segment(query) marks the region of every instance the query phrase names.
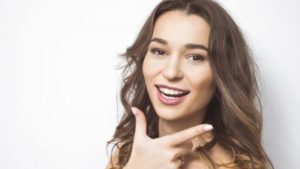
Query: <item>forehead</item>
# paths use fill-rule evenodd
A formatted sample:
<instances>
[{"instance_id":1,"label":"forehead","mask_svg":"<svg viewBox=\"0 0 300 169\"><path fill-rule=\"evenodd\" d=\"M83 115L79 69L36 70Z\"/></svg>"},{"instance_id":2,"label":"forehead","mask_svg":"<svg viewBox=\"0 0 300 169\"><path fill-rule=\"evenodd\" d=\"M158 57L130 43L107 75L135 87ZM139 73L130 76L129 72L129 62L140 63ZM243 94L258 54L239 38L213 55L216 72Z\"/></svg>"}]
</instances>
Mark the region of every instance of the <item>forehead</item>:
<instances>
[{"instance_id":1,"label":"forehead","mask_svg":"<svg viewBox=\"0 0 300 169\"><path fill-rule=\"evenodd\" d=\"M163 14L158 18L155 24L153 35L153 37L156 37L164 39L171 43L179 45L182 45L188 43L195 43L202 44L206 46L208 45L209 38L210 28L207 22L201 17L197 15L192 14L190 15L186 14L186 12L177 10L173 11L170 11Z\"/></svg>"}]
</instances>

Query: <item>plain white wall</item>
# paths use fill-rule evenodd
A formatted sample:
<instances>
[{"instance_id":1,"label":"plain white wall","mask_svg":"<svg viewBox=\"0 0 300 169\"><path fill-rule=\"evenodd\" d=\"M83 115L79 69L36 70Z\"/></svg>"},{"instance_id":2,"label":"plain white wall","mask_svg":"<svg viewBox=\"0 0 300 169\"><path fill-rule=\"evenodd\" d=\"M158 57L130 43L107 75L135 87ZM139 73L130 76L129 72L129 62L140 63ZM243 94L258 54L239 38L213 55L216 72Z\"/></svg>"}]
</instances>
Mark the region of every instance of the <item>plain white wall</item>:
<instances>
[{"instance_id":1,"label":"plain white wall","mask_svg":"<svg viewBox=\"0 0 300 169\"><path fill-rule=\"evenodd\" d=\"M111 137L113 133L122 109L121 104L117 105L117 99L119 92L119 72L115 69L120 62L118 57L133 41L146 18L159 0L130 0L124 1L120 0L104 1L88 0L84 1L74 0L54 0L40 1L0 0L0 169L83 169L87 168L94 169L104 168L107 162L106 149L106 143ZM300 150L299 124L300 84L299 52L300 26L299 20L300 12L300 2L295 0L280 1L276 0L249 0L245 1L219 0L231 14L242 29L252 49L261 71L261 84L264 113L264 127L263 138L265 147L277 169L300 168L300 163L297 157Z\"/></svg>"}]
</instances>

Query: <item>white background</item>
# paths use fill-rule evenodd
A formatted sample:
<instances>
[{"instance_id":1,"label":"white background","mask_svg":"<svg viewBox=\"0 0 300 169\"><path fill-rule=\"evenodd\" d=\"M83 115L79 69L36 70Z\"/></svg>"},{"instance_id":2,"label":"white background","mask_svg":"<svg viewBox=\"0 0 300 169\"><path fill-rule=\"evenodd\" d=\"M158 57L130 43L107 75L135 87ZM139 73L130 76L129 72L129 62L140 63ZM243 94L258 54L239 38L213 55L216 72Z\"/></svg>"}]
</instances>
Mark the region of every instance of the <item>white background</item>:
<instances>
[{"instance_id":1,"label":"white background","mask_svg":"<svg viewBox=\"0 0 300 169\"><path fill-rule=\"evenodd\" d=\"M159 0L122 0L101 1L97 0L47 0L42 1L30 0L25 1L17 0L0 0L0 169L101 169L107 164L106 143L112 136L123 106L117 103L119 92L119 72L116 68L120 62L118 56L132 43L146 18ZM276 0L246 0L242 1L226 0L220 1L231 14L242 29L252 49L261 71L261 84L264 113L264 122L263 139L264 145L277 169L293 169L300 168L299 155L300 148L299 123L300 73L299 30L300 2L289 0L282 1Z\"/></svg>"}]
</instances>

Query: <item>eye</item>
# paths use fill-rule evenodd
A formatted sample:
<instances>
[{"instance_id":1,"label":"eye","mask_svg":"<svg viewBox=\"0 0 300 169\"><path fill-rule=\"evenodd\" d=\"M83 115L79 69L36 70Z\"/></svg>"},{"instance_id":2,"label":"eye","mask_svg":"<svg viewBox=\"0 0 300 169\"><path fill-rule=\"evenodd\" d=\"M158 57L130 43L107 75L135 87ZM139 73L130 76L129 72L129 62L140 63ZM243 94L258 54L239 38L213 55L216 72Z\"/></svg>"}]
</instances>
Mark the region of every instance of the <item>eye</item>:
<instances>
[{"instance_id":1,"label":"eye","mask_svg":"<svg viewBox=\"0 0 300 169\"><path fill-rule=\"evenodd\" d=\"M193 62L201 62L205 60L205 57L201 55L195 54L192 55L187 58Z\"/></svg>"},{"instance_id":2,"label":"eye","mask_svg":"<svg viewBox=\"0 0 300 169\"><path fill-rule=\"evenodd\" d=\"M150 52L156 55L166 55L166 52L163 50L159 48L153 48L149 51L152 51Z\"/></svg>"}]
</instances>

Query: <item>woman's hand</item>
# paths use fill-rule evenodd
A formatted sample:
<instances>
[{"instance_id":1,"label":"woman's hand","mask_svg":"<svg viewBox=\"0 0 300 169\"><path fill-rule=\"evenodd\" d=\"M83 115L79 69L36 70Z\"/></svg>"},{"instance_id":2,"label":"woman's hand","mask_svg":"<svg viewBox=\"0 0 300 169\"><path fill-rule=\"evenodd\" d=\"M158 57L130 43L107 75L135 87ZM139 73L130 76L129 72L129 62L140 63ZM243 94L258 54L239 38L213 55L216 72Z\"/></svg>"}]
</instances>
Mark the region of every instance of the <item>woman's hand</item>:
<instances>
[{"instance_id":1,"label":"woman's hand","mask_svg":"<svg viewBox=\"0 0 300 169\"><path fill-rule=\"evenodd\" d=\"M140 110L136 108L132 108L133 114L135 114L136 122L136 126L133 144L131 155L129 160L124 169L176 169L180 168L184 161L183 161L182 157L188 153L192 151L193 145L191 139L197 136L205 134L208 131L212 130L212 126L208 124L204 124L195 126L170 135L164 136L154 139L150 138L146 133L146 120L144 114Z\"/></svg>"}]
</instances>

